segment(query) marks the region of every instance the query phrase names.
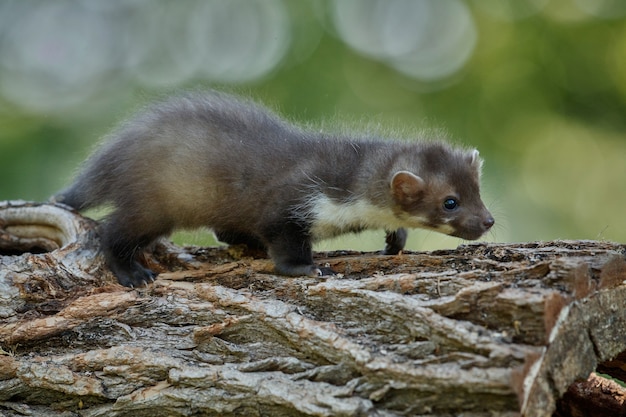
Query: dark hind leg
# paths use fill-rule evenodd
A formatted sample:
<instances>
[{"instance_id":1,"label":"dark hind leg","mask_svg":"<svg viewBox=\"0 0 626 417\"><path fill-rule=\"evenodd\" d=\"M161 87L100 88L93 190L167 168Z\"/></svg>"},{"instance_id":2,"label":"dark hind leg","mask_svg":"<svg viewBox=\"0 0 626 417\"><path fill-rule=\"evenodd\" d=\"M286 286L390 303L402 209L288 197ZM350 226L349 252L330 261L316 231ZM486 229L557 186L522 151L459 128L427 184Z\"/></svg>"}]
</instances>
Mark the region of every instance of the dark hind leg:
<instances>
[{"instance_id":1,"label":"dark hind leg","mask_svg":"<svg viewBox=\"0 0 626 417\"><path fill-rule=\"evenodd\" d=\"M226 243L230 245L238 245L242 244L246 245L249 249L254 250L267 251L266 247L261 241L261 240L250 234L229 230L215 230L214 233L217 239L221 242Z\"/></svg>"},{"instance_id":2,"label":"dark hind leg","mask_svg":"<svg viewBox=\"0 0 626 417\"><path fill-rule=\"evenodd\" d=\"M157 274L151 270L142 266L137 260L145 248L159 237L168 233L172 230L160 223L158 228L149 227L136 219L122 215L117 211L101 225L101 236L104 253L107 264L117 278L119 283L128 287L137 287L144 286L154 281Z\"/></svg>"}]
</instances>

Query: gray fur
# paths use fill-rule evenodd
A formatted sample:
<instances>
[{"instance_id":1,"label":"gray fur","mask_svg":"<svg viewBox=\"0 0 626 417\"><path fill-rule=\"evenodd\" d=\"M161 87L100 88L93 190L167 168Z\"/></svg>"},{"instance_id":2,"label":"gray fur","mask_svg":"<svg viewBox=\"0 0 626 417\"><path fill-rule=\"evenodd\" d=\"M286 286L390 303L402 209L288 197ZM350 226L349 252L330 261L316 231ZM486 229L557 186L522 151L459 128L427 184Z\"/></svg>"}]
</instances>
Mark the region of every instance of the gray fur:
<instances>
[{"instance_id":1,"label":"gray fur","mask_svg":"<svg viewBox=\"0 0 626 417\"><path fill-rule=\"evenodd\" d=\"M76 181L53 198L80 210L110 203L115 209L103 223L101 231L108 263L124 285L139 285L154 278L155 274L136 263L135 253L157 238L180 228L210 227L226 243L243 243L268 249L280 273L291 275L321 273L312 261L310 247L313 240L326 237L310 235L320 215L315 205L326 201L331 208L363 201L384 211L397 213L399 221L388 228L388 253L397 253L404 245L406 233L395 226L415 226L414 221L400 221L411 216L426 219L420 226L436 229L444 222L452 225L455 235L471 239L477 238L492 226L493 220L479 198L480 159L473 152L455 148L438 141L399 142L364 138L341 137L304 130L287 123L263 107L222 93L210 92L203 94L188 94L156 104L122 126L86 163ZM394 174L405 169L423 179L426 187L416 198L400 197L389 188ZM461 198L463 210L453 219L442 217L440 200L450 192ZM376 223L375 219L355 219L337 225L335 234L355 231Z\"/></svg>"}]
</instances>

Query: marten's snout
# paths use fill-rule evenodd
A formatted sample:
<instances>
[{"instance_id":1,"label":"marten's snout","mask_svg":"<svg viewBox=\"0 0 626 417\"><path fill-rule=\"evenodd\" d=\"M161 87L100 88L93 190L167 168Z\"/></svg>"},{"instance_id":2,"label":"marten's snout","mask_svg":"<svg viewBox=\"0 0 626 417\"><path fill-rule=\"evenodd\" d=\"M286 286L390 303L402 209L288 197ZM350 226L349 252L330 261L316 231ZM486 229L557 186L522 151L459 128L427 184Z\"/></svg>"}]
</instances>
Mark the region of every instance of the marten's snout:
<instances>
[{"instance_id":1,"label":"marten's snout","mask_svg":"<svg viewBox=\"0 0 626 417\"><path fill-rule=\"evenodd\" d=\"M454 231L450 234L457 237L468 240L474 240L479 238L489 231L495 223L493 216L485 209L476 214L468 216L461 216L450 223L454 226Z\"/></svg>"},{"instance_id":2,"label":"marten's snout","mask_svg":"<svg viewBox=\"0 0 626 417\"><path fill-rule=\"evenodd\" d=\"M486 233L492 228L495 223L495 220L491 214L488 210L484 209L482 217L482 234Z\"/></svg>"}]
</instances>

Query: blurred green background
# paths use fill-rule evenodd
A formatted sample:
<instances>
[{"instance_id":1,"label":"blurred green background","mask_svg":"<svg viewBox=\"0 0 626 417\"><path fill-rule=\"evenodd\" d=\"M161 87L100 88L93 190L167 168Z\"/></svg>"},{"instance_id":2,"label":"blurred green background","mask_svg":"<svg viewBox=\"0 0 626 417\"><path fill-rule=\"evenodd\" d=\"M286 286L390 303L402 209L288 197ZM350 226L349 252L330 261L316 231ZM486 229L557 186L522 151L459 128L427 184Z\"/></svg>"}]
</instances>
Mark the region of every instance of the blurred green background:
<instances>
[{"instance_id":1,"label":"blurred green background","mask_svg":"<svg viewBox=\"0 0 626 417\"><path fill-rule=\"evenodd\" d=\"M172 92L209 87L237 92L261 100L292 120L326 128L337 123L378 129L408 137L428 128L444 128L453 140L478 148L484 158L483 195L498 224L484 240L501 242L558 239L602 239L626 242L626 0L208 0L161 1L127 0L60 0L45 2L32 0L0 1L0 199L43 200L70 181L73 173L100 138L141 104ZM321 243L317 249L349 248L372 249L382 248L382 233L377 232ZM412 232L409 249L453 248L461 241L426 231ZM177 242L204 241L206 233L178 234Z\"/></svg>"}]
</instances>

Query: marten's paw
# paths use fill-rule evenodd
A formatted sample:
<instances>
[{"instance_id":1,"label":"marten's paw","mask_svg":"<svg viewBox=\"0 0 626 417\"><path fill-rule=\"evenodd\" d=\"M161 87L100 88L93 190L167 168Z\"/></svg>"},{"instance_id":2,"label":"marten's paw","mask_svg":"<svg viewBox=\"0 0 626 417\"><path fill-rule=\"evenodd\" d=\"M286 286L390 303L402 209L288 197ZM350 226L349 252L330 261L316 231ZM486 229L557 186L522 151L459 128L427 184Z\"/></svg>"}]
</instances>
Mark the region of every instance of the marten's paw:
<instances>
[{"instance_id":1,"label":"marten's paw","mask_svg":"<svg viewBox=\"0 0 626 417\"><path fill-rule=\"evenodd\" d=\"M149 269L145 268L136 261L133 261L129 264L116 261L112 262L109 262L111 270L116 276L120 284L124 286L133 288L146 286L154 281L157 275L158 274Z\"/></svg>"},{"instance_id":2,"label":"marten's paw","mask_svg":"<svg viewBox=\"0 0 626 417\"><path fill-rule=\"evenodd\" d=\"M284 263L278 264L278 262L275 266L276 272L282 275L293 276L307 276L311 277L332 276L337 274L330 268L328 267L322 267L312 264L302 264Z\"/></svg>"},{"instance_id":3,"label":"marten's paw","mask_svg":"<svg viewBox=\"0 0 626 417\"><path fill-rule=\"evenodd\" d=\"M317 276L322 276L326 277L330 276L330 277L334 276L338 275L337 274L332 268L323 266L325 267L317 267Z\"/></svg>"}]
</instances>

